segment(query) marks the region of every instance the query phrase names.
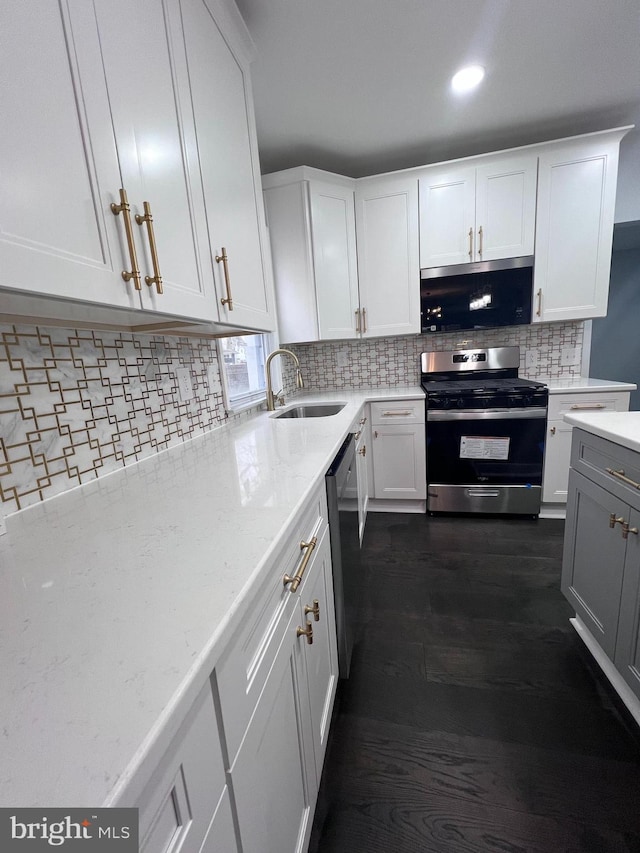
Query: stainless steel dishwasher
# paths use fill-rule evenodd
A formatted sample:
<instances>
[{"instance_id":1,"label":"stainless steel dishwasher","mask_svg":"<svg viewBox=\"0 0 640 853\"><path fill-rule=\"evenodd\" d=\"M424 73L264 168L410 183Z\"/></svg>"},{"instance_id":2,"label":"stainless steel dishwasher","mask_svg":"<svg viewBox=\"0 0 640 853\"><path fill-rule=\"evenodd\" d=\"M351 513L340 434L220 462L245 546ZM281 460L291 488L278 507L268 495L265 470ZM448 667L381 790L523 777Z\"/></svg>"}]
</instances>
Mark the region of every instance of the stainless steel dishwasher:
<instances>
[{"instance_id":1,"label":"stainless steel dishwasher","mask_svg":"<svg viewBox=\"0 0 640 853\"><path fill-rule=\"evenodd\" d=\"M340 678L348 678L349 674L358 610L361 568L361 555L358 524L358 491L355 435L351 433L345 440L326 475L327 500L333 575L339 667Z\"/></svg>"}]
</instances>

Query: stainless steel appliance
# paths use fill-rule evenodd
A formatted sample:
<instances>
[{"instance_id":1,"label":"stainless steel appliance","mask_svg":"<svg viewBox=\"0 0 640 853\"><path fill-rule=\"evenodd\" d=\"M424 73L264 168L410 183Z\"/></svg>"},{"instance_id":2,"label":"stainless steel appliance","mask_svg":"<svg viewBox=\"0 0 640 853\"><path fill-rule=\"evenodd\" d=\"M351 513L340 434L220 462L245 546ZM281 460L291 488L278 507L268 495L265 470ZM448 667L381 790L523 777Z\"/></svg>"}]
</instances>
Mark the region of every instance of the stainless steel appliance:
<instances>
[{"instance_id":1,"label":"stainless steel appliance","mask_svg":"<svg viewBox=\"0 0 640 853\"><path fill-rule=\"evenodd\" d=\"M427 508L431 512L539 514L540 507L548 397L548 390L543 383L518 378L519 346L421 353L422 386L426 394Z\"/></svg>"},{"instance_id":2,"label":"stainless steel appliance","mask_svg":"<svg viewBox=\"0 0 640 853\"><path fill-rule=\"evenodd\" d=\"M349 434L326 474L329 529L332 560L339 670L340 677L346 679L349 675L355 626L357 619L358 591L362 588L361 580L360 543L358 519L356 445L354 434Z\"/></svg>"},{"instance_id":3,"label":"stainless steel appliance","mask_svg":"<svg viewBox=\"0 0 640 853\"><path fill-rule=\"evenodd\" d=\"M489 261L425 269L421 269L421 326L424 333L527 324L531 322L533 282L533 257L528 256L501 260Z\"/></svg>"}]
</instances>

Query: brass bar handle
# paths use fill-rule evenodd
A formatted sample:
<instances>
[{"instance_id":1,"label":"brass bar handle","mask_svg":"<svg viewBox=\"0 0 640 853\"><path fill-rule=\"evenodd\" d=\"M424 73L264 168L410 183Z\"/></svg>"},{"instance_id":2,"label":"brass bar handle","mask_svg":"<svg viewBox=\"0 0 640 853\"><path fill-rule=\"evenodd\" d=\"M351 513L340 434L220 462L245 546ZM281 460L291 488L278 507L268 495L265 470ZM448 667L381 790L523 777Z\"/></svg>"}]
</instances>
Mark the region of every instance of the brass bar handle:
<instances>
[{"instance_id":1,"label":"brass bar handle","mask_svg":"<svg viewBox=\"0 0 640 853\"><path fill-rule=\"evenodd\" d=\"M367 330L366 319L366 308L362 308L362 319L363 323L362 334L366 334Z\"/></svg>"},{"instance_id":2,"label":"brass bar handle","mask_svg":"<svg viewBox=\"0 0 640 853\"><path fill-rule=\"evenodd\" d=\"M479 239L479 247L478 254L480 258L482 258L483 250L483 228L481 225L478 231Z\"/></svg>"},{"instance_id":3,"label":"brass bar handle","mask_svg":"<svg viewBox=\"0 0 640 853\"><path fill-rule=\"evenodd\" d=\"M624 470L617 471L610 468L606 468L606 472L620 480L636 489L640 490L640 484L633 480L625 476Z\"/></svg>"},{"instance_id":4,"label":"brass bar handle","mask_svg":"<svg viewBox=\"0 0 640 853\"><path fill-rule=\"evenodd\" d=\"M220 300L222 305L228 305L229 312L233 310L233 300L232 296L228 266L228 258L225 247L222 247L222 254L214 256L217 264L222 263L223 267L226 291L227 296Z\"/></svg>"},{"instance_id":5,"label":"brass bar handle","mask_svg":"<svg viewBox=\"0 0 640 853\"><path fill-rule=\"evenodd\" d=\"M355 433L354 434L354 440L357 442L360 437L362 431L360 430Z\"/></svg>"},{"instance_id":6,"label":"brass bar handle","mask_svg":"<svg viewBox=\"0 0 640 853\"><path fill-rule=\"evenodd\" d=\"M556 433L556 427L554 426L550 428L550 431L551 435L555 435Z\"/></svg>"},{"instance_id":7,"label":"brass bar handle","mask_svg":"<svg viewBox=\"0 0 640 853\"><path fill-rule=\"evenodd\" d=\"M638 528L630 527L628 522L625 521L622 527L622 538L627 539L630 532L631 533L637 535L639 534Z\"/></svg>"},{"instance_id":8,"label":"brass bar handle","mask_svg":"<svg viewBox=\"0 0 640 853\"><path fill-rule=\"evenodd\" d=\"M600 403L594 403L590 404L574 404L570 406L570 410L598 410L606 408L606 404Z\"/></svg>"},{"instance_id":9,"label":"brass bar handle","mask_svg":"<svg viewBox=\"0 0 640 853\"><path fill-rule=\"evenodd\" d=\"M123 214L125 230L131 265L131 271L123 270L121 274L123 279L128 282L133 278L135 290L142 291L140 273L138 265L130 213L130 206L128 202L127 194L123 187L119 191L120 201L119 205L112 203L110 207L113 214L117 216L121 213Z\"/></svg>"},{"instance_id":10,"label":"brass bar handle","mask_svg":"<svg viewBox=\"0 0 640 853\"><path fill-rule=\"evenodd\" d=\"M366 457L366 446L365 444L362 448L357 451L358 453L364 457Z\"/></svg>"},{"instance_id":11,"label":"brass bar handle","mask_svg":"<svg viewBox=\"0 0 640 853\"><path fill-rule=\"evenodd\" d=\"M298 626L296 630L296 636L298 637L305 636L308 644L310 645L313 644L313 627L311 623L305 621L306 630Z\"/></svg>"},{"instance_id":12,"label":"brass bar handle","mask_svg":"<svg viewBox=\"0 0 640 853\"><path fill-rule=\"evenodd\" d=\"M361 332L360 310L356 308L355 312L356 320L356 333L360 334Z\"/></svg>"},{"instance_id":13,"label":"brass bar handle","mask_svg":"<svg viewBox=\"0 0 640 853\"><path fill-rule=\"evenodd\" d=\"M283 582L284 587L291 583L290 592L294 593L297 591L315 547L317 543L317 537L314 536L309 542L300 541L300 549L306 552L300 565L294 576L284 575Z\"/></svg>"},{"instance_id":14,"label":"brass bar handle","mask_svg":"<svg viewBox=\"0 0 640 853\"><path fill-rule=\"evenodd\" d=\"M623 525L626 523L623 517L616 517L615 513L611 513L609 517L609 527L614 528L617 523Z\"/></svg>"},{"instance_id":15,"label":"brass bar handle","mask_svg":"<svg viewBox=\"0 0 640 853\"><path fill-rule=\"evenodd\" d=\"M319 601L317 599L313 599L313 606L307 605L304 606L304 612L305 616L312 614L315 621L319 621L320 617Z\"/></svg>"},{"instance_id":16,"label":"brass bar handle","mask_svg":"<svg viewBox=\"0 0 640 853\"><path fill-rule=\"evenodd\" d=\"M359 420L359 424L360 426L364 426L365 425L367 421L367 417L364 417Z\"/></svg>"},{"instance_id":17,"label":"brass bar handle","mask_svg":"<svg viewBox=\"0 0 640 853\"><path fill-rule=\"evenodd\" d=\"M150 205L147 201L143 201L144 217L137 213L135 219L138 225L142 227L146 223L154 275L153 277L145 275L145 283L149 286L155 285L158 294L163 294L163 288L162 277L160 271L152 217Z\"/></svg>"},{"instance_id":18,"label":"brass bar handle","mask_svg":"<svg viewBox=\"0 0 640 853\"><path fill-rule=\"evenodd\" d=\"M470 227L469 230L468 234L469 240L469 250L468 252L470 260L473 260L473 228Z\"/></svg>"},{"instance_id":19,"label":"brass bar handle","mask_svg":"<svg viewBox=\"0 0 640 853\"><path fill-rule=\"evenodd\" d=\"M537 292L536 299L537 297L537 303L536 316L540 317L541 315L542 299L542 289L540 288Z\"/></svg>"}]
</instances>

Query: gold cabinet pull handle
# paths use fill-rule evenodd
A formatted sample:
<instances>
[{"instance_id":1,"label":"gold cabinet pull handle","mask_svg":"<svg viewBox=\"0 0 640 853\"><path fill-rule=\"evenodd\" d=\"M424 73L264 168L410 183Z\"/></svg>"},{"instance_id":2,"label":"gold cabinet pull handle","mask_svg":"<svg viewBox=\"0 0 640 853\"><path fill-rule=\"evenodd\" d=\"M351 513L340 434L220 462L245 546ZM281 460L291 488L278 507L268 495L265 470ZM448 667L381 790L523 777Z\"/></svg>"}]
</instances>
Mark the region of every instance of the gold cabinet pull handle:
<instances>
[{"instance_id":1,"label":"gold cabinet pull handle","mask_svg":"<svg viewBox=\"0 0 640 853\"><path fill-rule=\"evenodd\" d=\"M536 316L540 317L541 316L542 294L542 289L537 290L537 305Z\"/></svg>"},{"instance_id":2,"label":"gold cabinet pull handle","mask_svg":"<svg viewBox=\"0 0 640 853\"><path fill-rule=\"evenodd\" d=\"M630 527L628 522L625 521L622 527L622 537L627 540L629 533L636 535L639 533L638 528L634 527Z\"/></svg>"},{"instance_id":3,"label":"gold cabinet pull handle","mask_svg":"<svg viewBox=\"0 0 640 853\"><path fill-rule=\"evenodd\" d=\"M354 440L357 442L360 437L362 431L360 430L355 433L354 434Z\"/></svg>"},{"instance_id":4,"label":"gold cabinet pull handle","mask_svg":"<svg viewBox=\"0 0 640 853\"><path fill-rule=\"evenodd\" d=\"M374 431L373 435L375 439L377 439L379 434L377 430L374 430Z\"/></svg>"},{"instance_id":5,"label":"gold cabinet pull handle","mask_svg":"<svg viewBox=\"0 0 640 853\"><path fill-rule=\"evenodd\" d=\"M313 606L307 605L304 606L304 612L305 616L313 613L313 617L316 622L320 619L319 601L317 599L313 599Z\"/></svg>"},{"instance_id":6,"label":"gold cabinet pull handle","mask_svg":"<svg viewBox=\"0 0 640 853\"><path fill-rule=\"evenodd\" d=\"M358 453L364 457L366 457L366 445L364 445L360 450L359 448Z\"/></svg>"},{"instance_id":7,"label":"gold cabinet pull handle","mask_svg":"<svg viewBox=\"0 0 640 853\"><path fill-rule=\"evenodd\" d=\"M615 513L611 513L609 517L609 527L614 528L617 523L623 525L626 523L623 517L616 517Z\"/></svg>"},{"instance_id":8,"label":"gold cabinet pull handle","mask_svg":"<svg viewBox=\"0 0 640 853\"><path fill-rule=\"evenodd\" d=\"M640 484L633 480L625 476L624 470L617 471L610 468L606 468L606 472L620 480L636 489L640 490Z\"/></svg>"},{"instance_id":9,"label":"gold cabinet pull handle","mask_svg":"<svg viewBox=\"0 0 640 853\"><path fill-rule=\"evenodd\" d=\"M570 410L598 410L606 408L606 404L600 403L593 403L589 404L574 404L570 406Z\"/></svg>"},{"instance_id":10,"label":"gold cabinet pull handle","mask_svg":"<svg viewBox=\"0 0 640 853\"><path fill-rule=\"evenodd\" d=\"M230 280L228 266L228 258L225 247L222 247L222 254L214 256L217 264L222 263L223 267L226 291L227 296L225 298L221 298L221 305L228 305L229 312L233 310L233 301L230 284Z\"/></svg>"},{"instance_id":11,"label":"gold cabinet pull handle","mask_svg":"<svg viewBox=\"0 0 640 853\"><path fill-rule=\"evenodd\" d=\"M363 324L362 333L366 334L367 330L366 317L366 308L362 308L362 326Z\"/></svg>"},{"instance_id":12,"label":"gold cabinet pull handle","mask_svg":"<svg viewBox=\"0 0 640 853\"><path fill-rule=\"evenodd\" d=\"M130 206L128 202L127 194L123 187L119 189L120 204L111 203L111 212L117 217L121 212L123 214L125 230L131 266L131 271L123 270L121 274L123 279L128 282L133 278L135 290L142 291L140 271L138 265L130 213Z\"/></svg>"},{"instance_id":13,"label":"gold cabinet pull handle","mask_svg":"<svg viewBox=\"0 0 640 853\"><path fill-rule=\"evenodd\" d=\"M152 217L150 205L147 201L143 201L144 216L136 213L135 218L138 225L142 227L146 223L154 275L153 277L145 275L145 283L149 286L155 285L158 294L163 294L163 285L159 265Z\"/></svg>"},{"instance_id":14,"label":"gold cabinet pull handle","mask_svg":"<svg viewBox=\"0 0 640 853\"><path fill-rule=\"evenodd\" d=\"M364 417L359 420L359 425L363 426L365 425L367 421L367 417Z\"/></svg>"},{"instance_id":15,"label":"gold cabinet pull handle","mask_svg":"<svg viewBox=\"0 0 640 853\"><path fill-rule=\"evenodd\" d=\"M479 247L478 254L480 258L482 258L483 250L483 228L484 227L480 226L478 231L479 239Z\"/></svg>"},{"instance_id":16,"label":"gold cabinet pull handle","mask_svg":"<svg viewBox=\"0 0 640 853\"><path fill-rule=\"evenodd\" d=\"M411 416L413 410L388 410L382 412L382 416L386 417L391 416L401 416L405 417L407 416Z\"/></svg>"},{"instance_id":17,"label":"gold cabinet pull handle","mask_svg":"<svg viewBox=\"0 0 640 853\"><path fill-rule=\"evenodd\" d=\"M361 331L360 310L356 308L355 312L356 320L356 333L361 333Z\"/></svg>"},{"instance_id":18,"label":"gold cabinet pull handle","mask_svg":"<svg viewBox=\"0 0 640 853\"><path fill-rule=\"evenodd\" d=\"M556 427L554 426L550 428L550 431L551 435L555 435L556 433Z\"/></svg>"},{"instance_id":19,"label":"gold cabinet pull handle","mask_svg":"<svg viewBox=\"0 0 640 853\"><path fill-rule=\"evenodd\" d=\"M310 645L313 644L313 627L311 623L305 621L306 630L298 626L296 630L296 636L298 637L305 636L308 644Z\"/></svg>"},{"instance_id":20,"label":"gold cabinet pull handle","mask_svg":"<svg viewBox=\"0 0 640 853\"><path fill-rule=\"evenodd\" d=\"M283 577L283 585L286 586L290 584L290 592L294 593L297 591L315 547L317 543L317 537L313 536L309 542L300 541L300 549L305 552L304 556L296 573L292 576L285 574Z\"/></svg>"},{"instance_id":21,"label":"gold cabinet pull handle","mask_svg":"<svg viewBox=\"0 0 640 853\"><path fill-rule=\"evenodd\" d=\"M469 240L469 250L468 252L470 260L473 260L473 228L470 227L469 230L468 234Z\"/></svg>"}]
</instances>

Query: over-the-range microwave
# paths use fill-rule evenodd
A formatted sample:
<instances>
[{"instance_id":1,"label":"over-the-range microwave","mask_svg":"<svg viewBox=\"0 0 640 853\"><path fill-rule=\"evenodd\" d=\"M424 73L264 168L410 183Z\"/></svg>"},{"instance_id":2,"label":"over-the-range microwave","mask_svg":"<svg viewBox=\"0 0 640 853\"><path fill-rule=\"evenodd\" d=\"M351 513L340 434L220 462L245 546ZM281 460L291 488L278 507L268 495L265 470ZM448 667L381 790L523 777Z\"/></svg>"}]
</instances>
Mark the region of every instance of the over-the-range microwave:
<instances>
[{"instance_id":1,"label":"over-the-range microwave","mask_svg":"<svg viewBox=\"0 0 640 853\"><path fill-rule=\"evenodd\" d=\"M423 333L487 328L525 324L531 323L533 274L533 255L515 258L433 268L421 269L421 327Z\"/></svg>"}]
</instances>

